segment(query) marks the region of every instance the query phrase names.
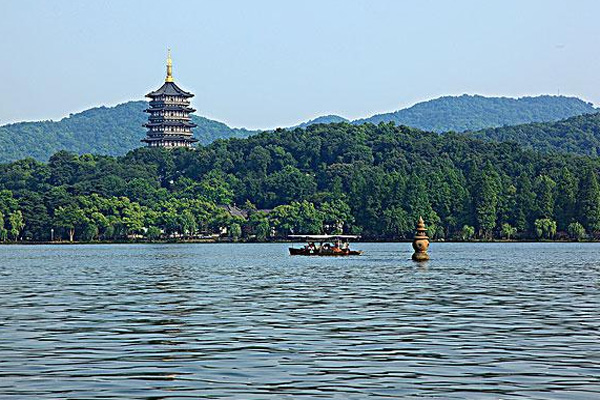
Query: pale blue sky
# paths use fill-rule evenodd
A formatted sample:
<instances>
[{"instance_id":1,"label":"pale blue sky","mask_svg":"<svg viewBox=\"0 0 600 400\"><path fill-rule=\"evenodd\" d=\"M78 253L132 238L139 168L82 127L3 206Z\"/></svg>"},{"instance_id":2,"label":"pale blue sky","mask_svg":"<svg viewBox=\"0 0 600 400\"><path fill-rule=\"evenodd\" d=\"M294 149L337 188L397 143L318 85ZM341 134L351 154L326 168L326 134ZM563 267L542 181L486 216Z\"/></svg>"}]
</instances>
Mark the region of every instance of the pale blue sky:
<instances>
[{"instance_id":1,"label":"pale blue sky","mask_svg":"<svg viewBox=\"0 0 600 400\"><path fill-rule=\"evenodd\" d=\"M512 96L555 94L575 95L600 105L600 1L504 0L373 1L332 0L306 1L166 1L62 1L0 0L0 74L3 80L0 101L0 124L23 120L55 119L97 105L109 105L140 98L163 83L166 47L172 47L175 79L183 88L196 93L193 103L199 114L237 126L264 128L289 125L332 112L352 119L401 108L441 95L474 94Z\"/></svg>"}]
</instances>

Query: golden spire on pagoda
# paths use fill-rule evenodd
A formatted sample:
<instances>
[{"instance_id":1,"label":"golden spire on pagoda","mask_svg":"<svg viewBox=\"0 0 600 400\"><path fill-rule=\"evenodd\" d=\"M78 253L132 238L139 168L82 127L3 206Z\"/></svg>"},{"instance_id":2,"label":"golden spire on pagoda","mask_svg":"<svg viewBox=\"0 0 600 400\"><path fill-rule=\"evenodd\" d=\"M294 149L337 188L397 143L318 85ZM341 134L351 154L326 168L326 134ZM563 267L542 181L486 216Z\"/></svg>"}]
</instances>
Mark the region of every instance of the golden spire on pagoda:
<instances>
[{"instance_id":1,"label":"golden spire on pagoda","mask_svg":"<svg viewBox=\"0 0 600 400\"><path fill-rule=\"evenodd\" d=\"M172 50L168 49L167 60L167 75L165 79L165 82L173 82L172 69L171 51Z\"/></svg>"}]
</instances>

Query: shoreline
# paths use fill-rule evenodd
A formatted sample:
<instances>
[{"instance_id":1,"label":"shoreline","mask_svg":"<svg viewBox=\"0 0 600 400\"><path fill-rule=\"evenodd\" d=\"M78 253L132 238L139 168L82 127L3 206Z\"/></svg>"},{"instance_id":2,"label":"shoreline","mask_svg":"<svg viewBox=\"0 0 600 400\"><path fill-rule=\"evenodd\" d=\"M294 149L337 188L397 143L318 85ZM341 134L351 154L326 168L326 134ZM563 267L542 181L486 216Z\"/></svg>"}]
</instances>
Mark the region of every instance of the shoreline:
<instances>
[{"instance_id":1,"label":"shoreline","mask_svg":"<svg viewBox=\"0 0 600 400\"><path fill-rule=\"evenodd\" d=\"M302 244L307 242L301 241L275 240L269 241L255 241L213 240L194 239L190 240L164 240L142 241L75 241L71 242L67 241L21 241L1 242L0 246L27 245L27 246L48 245L129 245L134 244L147 245L188 244L287 244ZM463 241L447 240L441 241L429 240L432 244L455 243L490 244L508 244L531 243L576 243L580 244L593 243L600 243L600 240L490 240L485 241L481 240ZM359 240L352 243L412 243L412 240Z\"/></svg>"}]
</instances>

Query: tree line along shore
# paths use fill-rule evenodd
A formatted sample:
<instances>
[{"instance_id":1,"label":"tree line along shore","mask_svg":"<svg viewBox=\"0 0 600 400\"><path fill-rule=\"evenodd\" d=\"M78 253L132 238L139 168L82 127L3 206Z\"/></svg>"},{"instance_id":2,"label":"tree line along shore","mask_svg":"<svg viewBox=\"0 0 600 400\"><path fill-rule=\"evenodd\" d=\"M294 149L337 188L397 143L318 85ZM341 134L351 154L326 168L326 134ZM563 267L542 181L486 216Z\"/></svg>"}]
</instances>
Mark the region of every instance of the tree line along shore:
<instances>
[{"instance_id":1,"label":"tree line along shore","mask_svg":"<svg viewBox=\"0 0 600 400\"><path fill-rule=\"evenodd\" d=\"M233 240L256 241L282 240L290 234L344 233L361 235L365 240L407 240L411 238L417 218L424 217L433 240L595 240L600 238L600 160L596 157L557 153L543 153L521 147L515 143L484 142L462 134L436 134L389 123L355 125L340 123L312 125L305 129L277 130L242 139L218 140L207 146L172 150L140 148L119 157L57 152L46 163L25 159L0 165L0 242L105 241Z\"/></svg>"}]
</instances>

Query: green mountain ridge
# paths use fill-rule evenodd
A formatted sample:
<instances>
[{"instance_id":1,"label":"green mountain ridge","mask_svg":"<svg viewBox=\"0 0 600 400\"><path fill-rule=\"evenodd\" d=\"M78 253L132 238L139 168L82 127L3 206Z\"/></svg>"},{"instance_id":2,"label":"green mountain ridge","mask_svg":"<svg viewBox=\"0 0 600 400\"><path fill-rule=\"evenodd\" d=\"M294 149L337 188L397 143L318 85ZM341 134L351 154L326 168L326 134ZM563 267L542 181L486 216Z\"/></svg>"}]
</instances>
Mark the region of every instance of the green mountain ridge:
<instances>
[{"instance_id":1,"label":"green mountain ridge","mask_svg":"<svg viewBox=\"0 0 600 400\"><path fill-rule=\"evenodd\" d=\"M465 95L459 96L446 96L419 103L411 107L390 113L376 115L369 118L356 120L352 123L357 124L368 122L376 124L382 122L393 122L398 125L404 125L438 133L450 131L462 132L509 125L515 125L533 122L552 122L578 115L597 112L592 104L575 97L557 96L544 95L533 97L510 98L506 97L486 97L478 95Z\"/></svg>"},{"instance_id":2,"label":"green mountain ridge","mask_svg":"<svg viewBox=\"0 0 600 400\"><path fill-rule=\"evenodd\" d=\"M351 121L343 117L336 115L324 115L326 116L321 116L302 123L292 128L306 128L309 126L317 124L341 123L344 122L351 122Z\"/></svg>"},{"instance_id":3,"label":"green mountain ridge","mask_svg":"<svg viewBox=\"0 0 600 400\"><path fill-rule=\"evenodd\" d=\"M112 107L98 107L74 114L57 121L23 122L0 126L0 163L30 157L40 160L46 160L53 154L62 149L80 154L89 153L117 156L141 146L140 140L146 135L142 125L148 117L143 111L147 106L146 101L132 101ZM485 128L534 122L556 121L578 115L597 112L593 105L577 98L560 96L543 96L514 99L464 95L457 97L444 97L417 104L409 108L392 113L377 115L370 118L353 121L334 115L322 116L297 126L303 128L316 124L346 122L356 125L363 123L393 122L398 125L404 125L434 132L476 130ZM193 114L191 119L199 126L193 131L200 144L206 145L218 139L239 138L247 137L259 132L240 128L232 128L223 123Z\"/></svg>"},{"instance_id":4,"label":"green mountain ridge","mask_svg":"<svg viewBox=\"0 0 600 400\"><path fill-rule=\"evenodd\" d=\"M534 123L496 128L490 128L474 132L467 132L472 137L488 141L509 142L514 142L525 148L538 150L546 153L557 152L562 152L594 156L600 155L600 113L593 113L576 116L556 122Z\"/></svg>"},{"instance_id":5,"label":"green mountain ridge","mask_svg":"<svg viewBox=\"0 0 600 400\"><path fill-rule=\"evenodd\" d=\"M46 160L57 151L66 150L80 154L90 153L117 156L124 154L128 151L141 146L140 140L145 137L146 131L143 125L147 120L147 114L143 112L147 105L146 101L132 101L112 107L101 106L70 115L58 121L23 122L0 126L0 162L10 161L30 157L40 160ZM236 137L246 137L257 132L244 129L232 128L223 123L192 114L192 121L198 125L193 134L201 144L206 145L217 139Z\"/></svg>"}]
</instances>

